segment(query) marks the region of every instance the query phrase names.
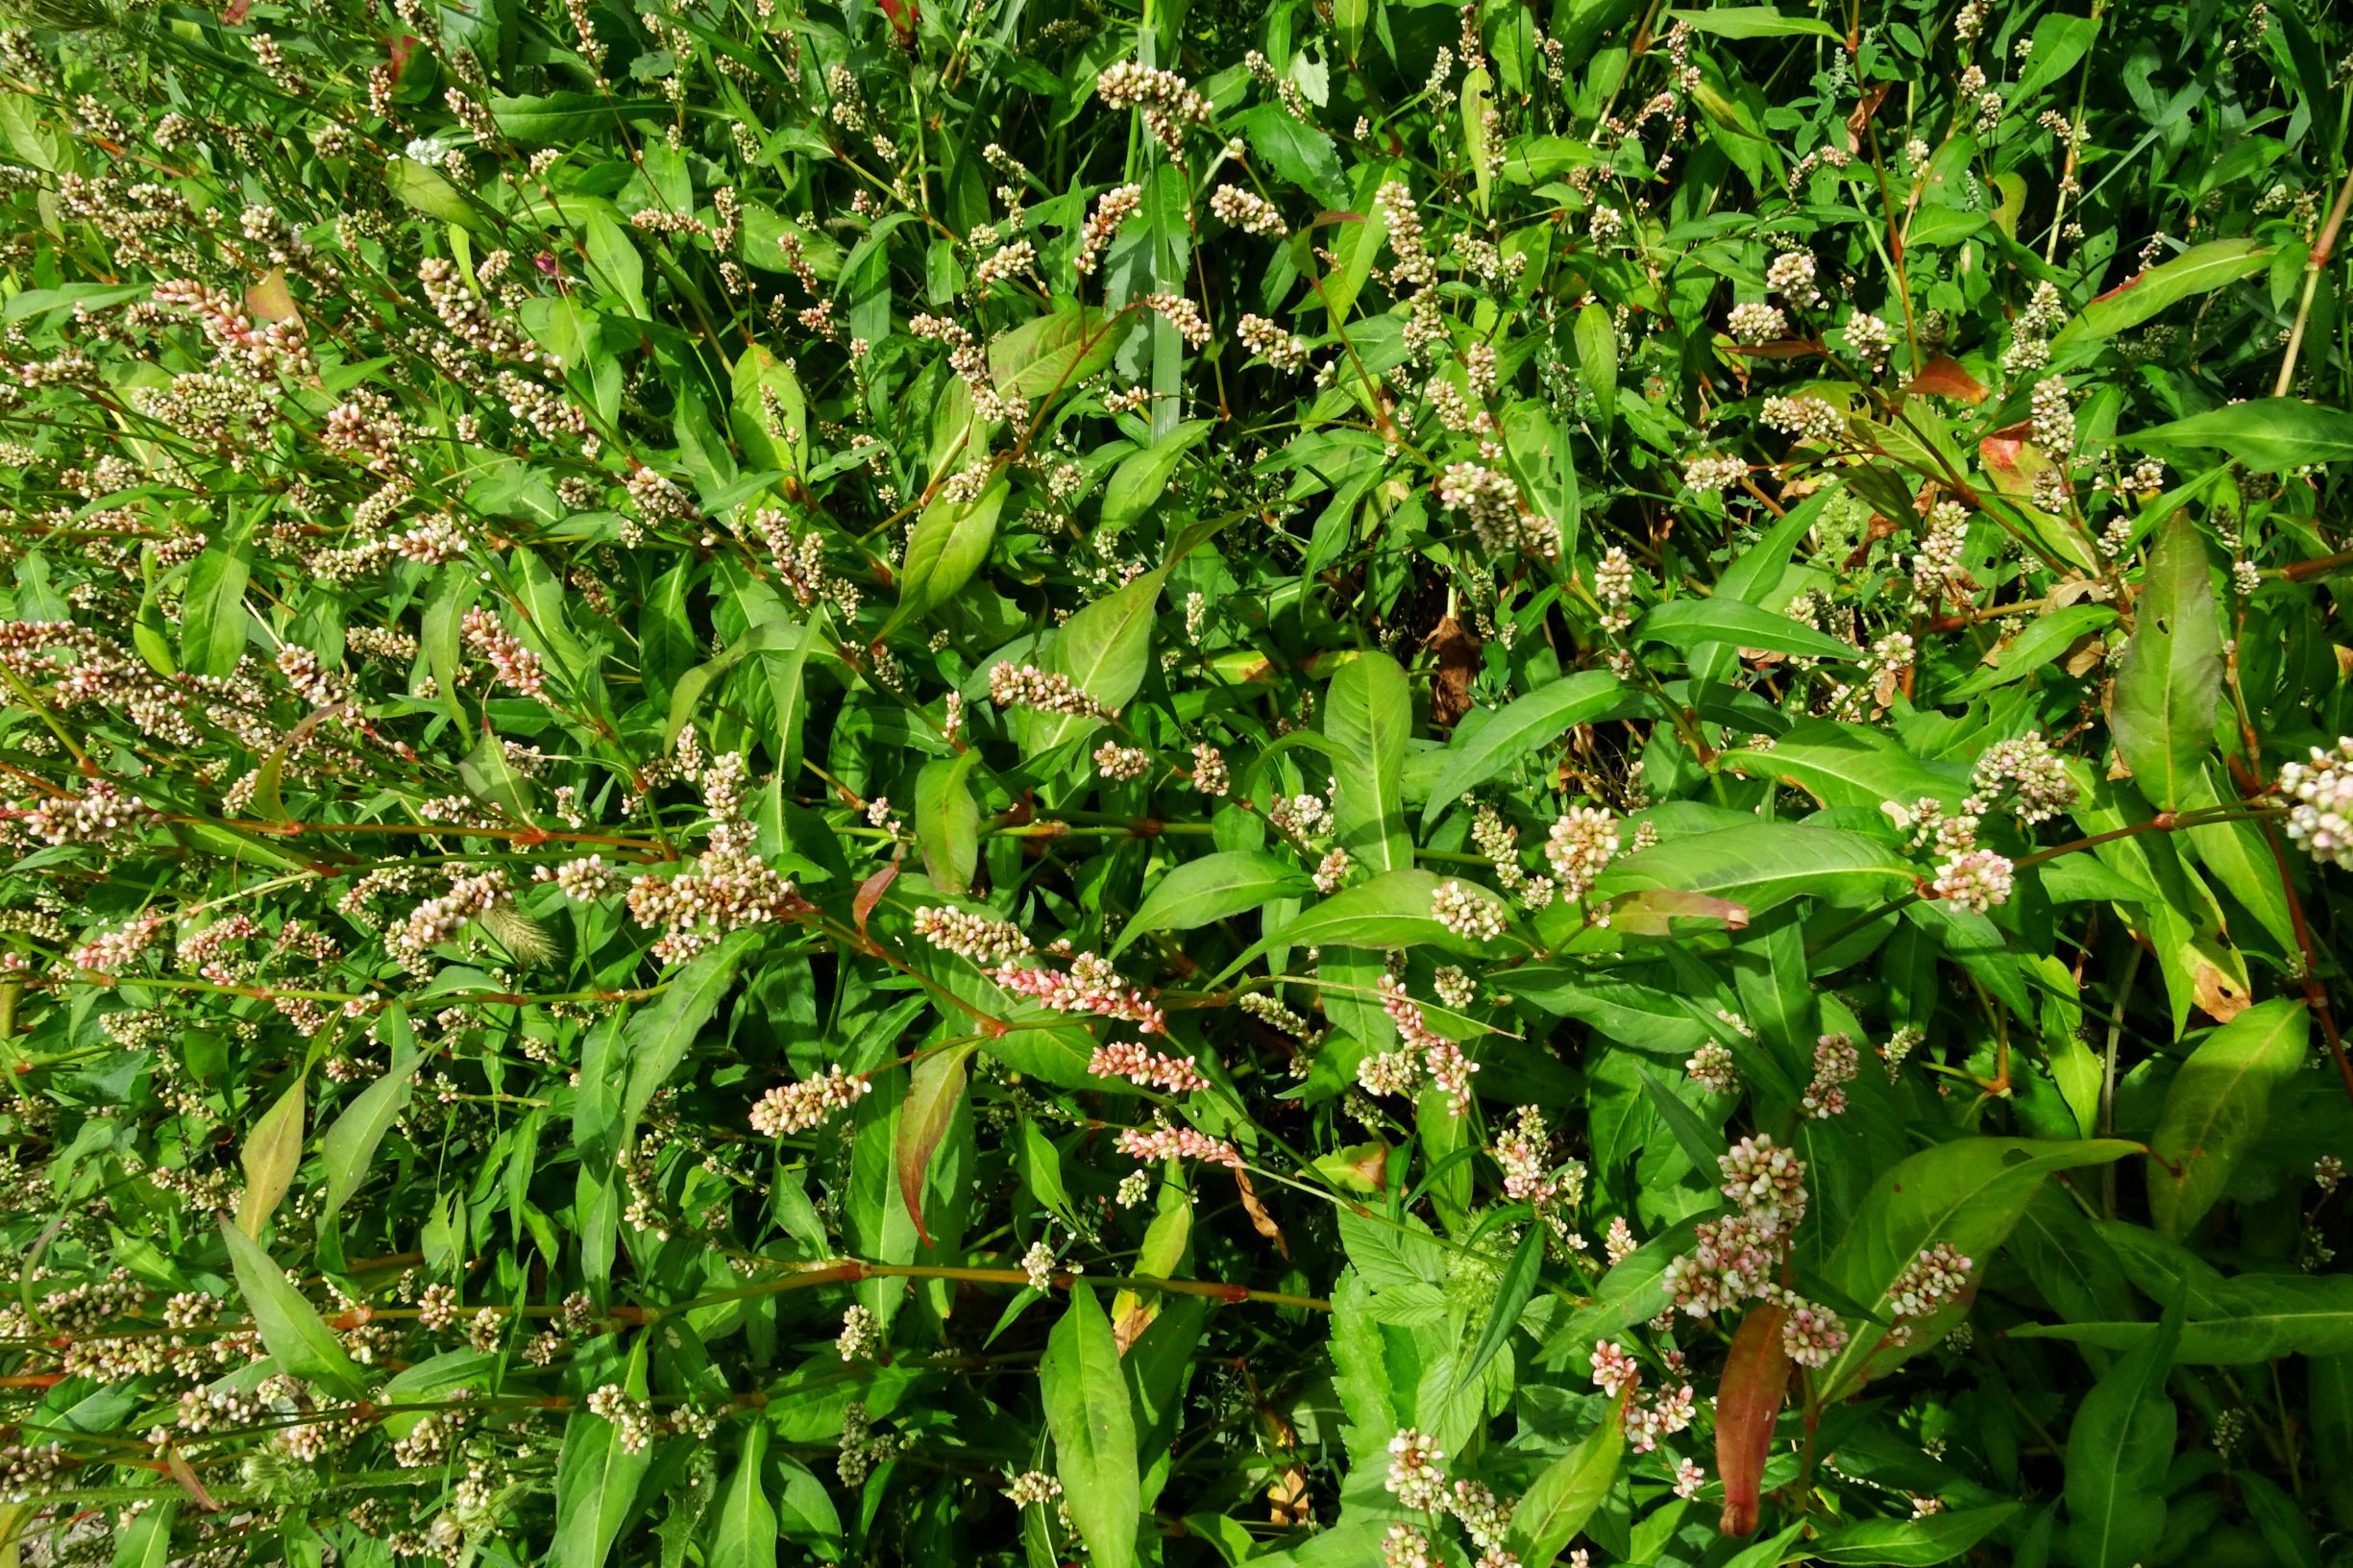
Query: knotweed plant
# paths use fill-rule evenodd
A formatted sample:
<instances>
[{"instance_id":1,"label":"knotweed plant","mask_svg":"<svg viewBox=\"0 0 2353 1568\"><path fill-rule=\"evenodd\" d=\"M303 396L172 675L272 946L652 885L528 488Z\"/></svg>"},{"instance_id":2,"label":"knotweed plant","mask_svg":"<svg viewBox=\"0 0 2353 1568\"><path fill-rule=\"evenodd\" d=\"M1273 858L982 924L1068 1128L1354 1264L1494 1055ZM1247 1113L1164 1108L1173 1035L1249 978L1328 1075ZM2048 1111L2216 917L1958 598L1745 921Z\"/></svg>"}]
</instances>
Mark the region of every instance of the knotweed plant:
<instances>
[{"instance_id":1,"label":"knotweed plant","mask_svg":"<svg viewBox=\"0 0 2353 1568\"><path fill-rule=\"evenodd\" d=\"M2340 1561L2353 1519L2353 1279L2341 1269L2353 1079L2342 1041L2353 841L2346 15L2302 3L1194 5L337 0L43 0L0 16L0 1550L37 1563L1345 1565L2267 1562Z\"/></svg>"}]
</instances>

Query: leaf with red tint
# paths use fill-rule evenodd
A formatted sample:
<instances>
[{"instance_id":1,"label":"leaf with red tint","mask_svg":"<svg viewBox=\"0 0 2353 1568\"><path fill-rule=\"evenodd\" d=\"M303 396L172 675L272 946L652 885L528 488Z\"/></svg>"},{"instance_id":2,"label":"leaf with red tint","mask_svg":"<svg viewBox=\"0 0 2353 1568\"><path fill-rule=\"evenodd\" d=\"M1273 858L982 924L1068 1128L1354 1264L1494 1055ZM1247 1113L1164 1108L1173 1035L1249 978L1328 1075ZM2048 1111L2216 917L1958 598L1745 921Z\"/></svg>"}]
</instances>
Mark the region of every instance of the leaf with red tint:
<instances>
[{"instance_id":1,"label":"leaf with red tint","mask_svg":"<svg viewBox=\"0 0 2353 1568\"><path fill-rule=\"evenodd\" d=\"M881 5L896 35L898 43L903 47L911 45L914 40L916 25L919 15L915 0L880 0Z\"/></svg>"},{"instance_id":2,"label":"leaf with red tint","mask_svg":"<svg viewBox=\"0 0 2353 1568\"><path fill-rule=\"evenodd\" d=\"M853 899L853 915L860 936L868 941L870 947L873 943L867 927L870 915L897 874L898 867L895 862L882 868L862 883Z\"/></svg>"},{"instance_id":3,"label":"leaf with red tint","mask_svg":"<svg viewBox=\"0 0 2353 1568\"><path fill-rule=\"evenodd\" d=\"M1949 356L1938 355L1930 360L1907 385L1905 391L1957 399L1973 405L1983 401L1988 394L1988 389Z\"/></svg>"},{"instance_id":4,"label":"leaf with red tint","mask_svg":"<svg viewBox=\"0 0 2353 1568\"><path fill-rule=\"evenodd\" d=\"M979 1047L975 1042L930 1054L918 1061L900 1115L894 1152L895 1169L902 1199L925 1247L933 1244L924 1220L921 1199L923 1184L934 1153L952 1118L966 1087L968 1059Z\"/></svg>"},{"instance_id":5,"label":"leaf with red tint","mask_svg":"<svg viewBox=\"0 0 2353 1568\"><path fill-rule=\"evenodd\" d=\"M1716 1409L1716 1440L1718 1466L1727 1497L1719 1528L1728 1535L1746 1536L1756 1528L1761 1495L1761 1480L1792 1367L1781 1337L1785 1310L1776 1305L1761 1305L1750 1311L1734 1335L1722 1375Z\"/></svg>"},{"instance_id":6,"label":"leaf with red tint","mask_svg":"<svg viewBox=\"0 0 2353 1568\"><path fill-rule=\"evenodd\" d=\"M388 60L392 84L397 86L413 52L418 40L413 36L399 35L389 43Z\"/></svg>"},{"instance_id":7,"label":"leaf with red tint","mask_svg":"<svg viewBox=\"0 0 2353 1568\"><path fill-rule=\"evenodd\" d=\"M238 26L244 22L250 10L251 0L231 0L221 13L223 22L230 26Z\"/></svg>"},{"instance_id":8,"label":"leaf with red tint","mask_svg":"<svg viewBox=\"0 0 2353 1568\"><path fill-rule=\"evenodd\" d=\"M1825 354L1824 345L1817 340L1786 339L1752 345L1733 345L1732 352L1747 357L1777 359L1789 359Z\"/></svg>"}]
</instances>

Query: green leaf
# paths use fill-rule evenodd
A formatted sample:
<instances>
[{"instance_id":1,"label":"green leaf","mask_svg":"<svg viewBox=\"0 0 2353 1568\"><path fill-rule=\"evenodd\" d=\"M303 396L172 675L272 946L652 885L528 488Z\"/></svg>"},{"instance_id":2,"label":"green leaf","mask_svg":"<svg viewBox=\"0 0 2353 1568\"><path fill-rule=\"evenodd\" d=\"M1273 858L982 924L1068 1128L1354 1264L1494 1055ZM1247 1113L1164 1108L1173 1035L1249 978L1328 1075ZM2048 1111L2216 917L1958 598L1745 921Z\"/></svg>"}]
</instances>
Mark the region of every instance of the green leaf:
<instances>
[{"instance_id":1,"label":"green leaf","mask_svg":"<svg viewBox=\"0 0 2353 1568\"><path fill-rule=\"evenodd\" d=\"M898 603L884 632L952 599L970 579L987 558L1011 484L1001 476L978 497L961 502L942 494L925 506L908 541Z\"/></svg>"},{"instance_id":2,"label":"green leaf","mask_svg":"<svg viewBox=\"0 0 2353 1568\"><path fill-rule=\"evenodd\" d=\"M1914 1154L1878 1176L1825 1267L1827 1279L1876 1322L1892 1321L1887 1305L1894 1286L1921 1253L1941 1240L1971 1259L1978 1275L2017 1223L2046 1178L2055 1171L2104 1164L2138 1150L2123 1140L2036 1141L1989 1138L1963 1138ZM1880 1335L1859 1331L1817 1384L1829 1399L1865 1378L1882 1373L1902 1356L1924 1349L1927 1336L1917 1333L1900 1353L1879 1346Z\"/></svg>"},{"instance_id":3,"label":"green leaf","mask_svg":"<svg viewBox=\"0 0 2353 1568\"><path fill-rule=\"evenodd\" d=\"M534 788L529 778L511 763L501 738L485 724L472 751L457 764L458 778L470 796L518 822L527 823L531 821Z\"/></svg>"},{"instance_id":4,"label":"green leaf","mask_svg":"<svg viewBox=\"0 0 2353 1568\"><path fill-rule=\"evenodd\" d=\"M1616 331L1608 308L1597 302L1582 306L1572 329L1580 374L1596 402L1601 423L1605 429L1614 417L1617 400L1620 349Z\"/></svg>"},{"instance_id":5,"label":"green leaf","mask_svg":"<svg viewBox=\"0 0 2353 1568\"><path fill-rule=\"evenodd\" d=\"M2109 625L2119 618L2108 606L2078 602L2046 614L2030 622L2014 640L1988 652L1986 664L1944 692L1944 699L1954 702L2024 678L2051 666L2060 654L2086 634Z\"/></svg>"},{"instance_id":6,"label":"green leaf","mask_svg":"<svg viewBox=\"0 0 2353 1568\"><path fill-rule=\"evenodd\" d=\"M1753 916L1802 894L1849 903L1884 895L1913 881L1914 870L1890 845L1849 831L1775 821L1748 823L1679 837L1618 860L1597 880L1593 896L1605 899L1648 890L1700 894L1744 905Z\"/></svg>"},{"instance_id":7,"label":"green leaf","mask_svg":"<svg viewBox=\"0 0 2353 1568\"><path fill-rule=\"evenodd\" d=\"M1459 92L1459 111L1464 157L1473 176L1476 206L1483 216L1488 210L1493 176L1493 162L1487 116L1495 101L1492 74L1482 64L1466 72Z\"/></svg>"},{"instance_id":8,"label":"green leaf","mask_svg":"<svg viewBox=\"0 0 2353 1568\"><path fill-rule=\"evenodd\" d=\"M1457 1376L1456 1387L1458 1391L1472 1385L1486 1366L1508 1342L1540 1280L1547 1226L1531 1224L1499 1278L1496 1296L1473 1353Z\"/></svg>"},{"instance_id":9,"label":"green leaf","mask_svg":"<svg viewBox=\"0 0 2353 1568\"><path fill-rule=\"evenodd\" d=\"M1056 1452L1056 1469L1072 1520L1097 1568L1133 1568L1141 1504L1135 1424L1119 1354L1109 1321L1090 1286L1080 1282L1072 1286L1069 1306L1050 1333L1040 1367L1041 1391Z\"/></svg>"},{"instance_id":10,"label":"green leaf","mask_svg":"<svg viewBox=\"0 0 2353 1568\"><path fill-rule=\"evenodd\" d=\"M1302 122L1278 103L1264 103L1243 111L1234 119L1252 148L1280 178L1291 182L1327 208L1341 208L1348 202L1349 191L1331 137L1314 126Z\"/></svg>"},{"instance_id":11,"label":"green leaf","mask_svg":"<svg viewBox=\"0 0 2353 1568\"><path fill-rule=\"evenodd\" d=\"M918 773L915 826L926 871L942 892L960 897L968 892L978 864L978 830L980 812L967 776L980 758L977 750L968 749L953 757L928 761Z\"/></svg>"},{"instance_id":12,"label":"green leaf","mask_svg":"<svg viewBox=\"0 0 2353 1568\"><path fill-rule=\"evenodd\" d=\"M306 1069L299 1073L278 1100L254 1125L240 1152L246 1182L237 1209L237 1226L249 1237L257 1237L290 1187L302 1158Z\"/></svg>"},{"instance_id":13,"label":"green leaf","mask_svg":"<svg viewBox=\"0 0 2353 1568\"><path fill-rule=\"evenodd\" d=\"M1428 945L1458 953L1479 950L1439 923L1432 913L1432 899L1444 878L1422 869L1387 872L1348 888L1302 912L1276 933L1252 945L1219 975L1220 983L1273 945L1298 947L1321 945L1374 948L1406 948ZM1465 881L1461 886L1500 905L1501 899L1477 884Z\"/></svg>"},{"instance_id":14,"label":"green leaf","mask_svg":"<svg viewBox=\"0 0 2353 1568\"><path fill-rule=\"evenodd\" d=\"M752 468L793 473L803 467L802 452L805 440L806 401L795 371L764 347L753 344L739 356L731 373L729 425ZM772 401L781 419L772 429L768 404Z\"/></svg>"},{"instance_id":15,"label":"green leaf","mask_svg":"<svg viewBox=\"0 0 2353 1568\"><path fill-rule=\"evenodd\" d=\"M2266 269L2271 262L2272 248L2253 239L2234 238L2194 245L2180 256L2139 274L2092 303L2050 341L2054 356L2069 359L2071 350L2093 345L2144 323L2181 301L2212 291Z\"/></svg>"},{"instance_id":16,"label":"green leaf","mask_svg":"<svg viewBox=\"0 0 2353 1568\"><path fill-rule=\"evenodd\" d=\"M1260 908L1276 899L1301 895L1312 890L1312 879L1288 857L1262 850L1233 850L1214 853L1172 868L1146 894L1107 954L1114 957L1143 933L1164 930L1188 930Z\"/></svg>"},{"instance_id":17,"label":"green leaf","mask_svg":"<svg viewBox=\"0 0 2353 1568\"><path fill-rule=\"evenodd\" d=\"M2007 1502L1989 1506L1933 1513L1921 1518L1862 1520L1831 1528L1804 1551L1806 1558L1824 1563L1855 1565L1859 1568L1926 1568L1957 1558L1983 1540L2018 1511L2020 1503Z\"/></svg>"},{"instance_id":18,"label":"green leaf","mask_svg":"<svg viewBox=\"0 0 2353 1568\"><path fill-rule=\"evenodd\" d=\"M681 1063L686 1052L731 986L741 962L764 935L756 929L731 932L716 946L701 952L668 981L663 995L635 1014L627 1029L626 1055L630 1067L620 1114L619 1143L625 1146L645 1107Z\"/></svg>"},{"instance_id":19,"label":"green leaf","mask_svg":"<svg viewBox=\"0 0 2353 1568\"><path fill-rule=\"evenodd\" d=\"M2177 513L2164 526L2143 579L2134 632L2115 681L2112 723L2116 745L2142 794L2162 810L2177 810L2198 783L2204 759L2215 745L2214 724L2222 677L2221 633L2204 541L2185 513Z\"/></svg>"},{"instance_id":20,"label":"green leaf","mask_svg":"<svg viewBox=\"0 0 2353 1568\"><path fill-rule=\"evenodd\" d=\"M1625 1440L1621 1410L1613 1401L1591 1432L1578 1444L1540 1472L1512 1512L1506 1544L1521 1563L1552 1564L1599 1508L1617 1480Z\"/></svg>"},{"instance_id":21,"label":"green leaf","mask_svg":"<svg viewBox=\"0 0 2353 1568\"><path fill-rule=\"evenodd\" d=\"M1061 301L1050 313L1039 316L997 337L988 349L992 377L1000 392L1039 401L1071 388L1108 366L1135 323L1132 312L1111 317L1074 301Z\"/></svg>"},{"instance_id":22,"label":"green leaf","mask_svg":"<svg viewBox=\"0 0 2353 1568\"><path fill-rule=\"evenodd\" d=\"M640 320L651 320L653 313L644 293L644 260L631 238L610 215L601 209L588 211L582 222L591 281L603 292L607 303L619 306Z\"/></svg>"},{"instance_id":23,"label":"green leaf","mask_svg":"<svg viewBox=\"0 0 2353 1568\"><path fill-rule=\"evenodd\" d=\"M250 563L242 544L219 543L207 548L192 566L184 596L178 663L185 674L218 677L231 675L247 645L247 613L242 600L250 579Z\"/></svg>"},{"instance_id":24,"label":"green leaf","mask_svg":"<svg viewBox=\"0 0 2353 1568\"><path fill-rule=\"evenodd\" d=\"M1045 660L1052 671L1068 676L1080 689L1115 713L1125 706L1140 689L1149 667L1153 621L1166 568L1141 575L1117 591L1080 609L1059 632ZM1040 715L1031 733L1030 751L1042 752L1098 727L1095 720L1066 715Z\"/></svg>"},{"instance_id":25,"label":"green leaf","mask_svg":"<svg viewBox=\"0 0 2353 1568\"><path fill-rule=\"evenodd\" d=\"M916 1063L906 1099L901 1108L895 1138L894 1160L900 1196L924 1246L933 1245L922 1209L922 1189L933 1155L949 1125L966 1088L968 1059L980 1046L975 1042L930 1052Z\"/></svg>"},{"instance_id":26,"label":"green leaf","mask_svg":"<svg viewBox=\"0 0 2353 1568\"><path fill-rule=\"evenodd\" d=\"M1752 776L1771 777L1805 791L1825 806L1899 804L1908 809L1924 796L1952 807L1968 790L1967 781L1937 772L1912 755L1886 730L1828 720L1802 720L1766 747L1736 747L1723 753L1723 764Z\"/></svg>"},{"instance_id":27,"label":"green leaf","mask_svg":"<svg viewBox=\"0 0 2353 1568\"><path fill-rule=\"evenodd\" d=\"M2070 1556L2078 1568L2123 1568L2144 1561L2164 1532L2167 1501L2164 1483L2176 1440L2177 1414L2164 1385L2181 1330L2182 1309L2177 1299L2155 1333L2113 1365L2078 1404L2068 1433L2064 1485Z\"/></svg>"},{"instance_id":28,"label":"green leaf","mask_svg":"<svg viewBox=\"0 0 2353 1568\"><path fill-rule=\"evenodd\" d=\"M1335 836L1356 862L1381 873L1402 870L1412 865L1412 845L1404 825L1401 782L1412 714L1411 696L1404 671L1392 657L1377 651L1362 652L1334 675L1324 700L1322 732L1340 751L1336 763Z\"/></svg>"},{"instance_id":29,"label":"green leaf","mask_svg":"<svg viewBox=\"0 0 2353 1568\"><path fill-rule=\"evenodd\" d=\"M1719 7L1705 10L1679 9L1665 12L1668 20L1686 24L1695 31L1736 39L1800 36L1822 37L1843 43L1845 35L1826 21L1811 17L1785 15L1772 6Z\"/></svg>"},{"instance_id":30,"label":"green leaf","mask_svg":"<svg viewBox=\"0 0 2353 1568\"><path fill-rule=\"evenodd\" d=\"M1638 700L1616 675L1604 670L1570 674L1516 699L1466 734L1459 729L1432 783L1423 817L1425 830L1476 787L1550 744L1568 729L1610 716Z\"/></svg>"},{"instance_id":31,"label":"green leaf","mask_svg":"<svg viewBox=\"0 0 2353 1568\"><path fill-rule=\"evenodd\" d=\"M1707 1125L1648 1064L1637 1064L1646 1096L1665 1122L1677 1142L1702 1172L1714 1168L1715 1162L1728 1151L1728 1145L1721 1130Z\"/></svg>"},{"instance_id":32,"label":"green leaf","mask_svg":"<svg viewBox=\"0 0 2353 1568\"><path fill-rule=\"evenodd\" d=\"M2219 448L2249 469L2276 473L2305 466L2353 461L2353 412L2290 398L2253 399L2117 437L2120 445L2140 449Z\"/></svg>"},{"instance_id":33,"label":"green leaf","mask_svg":"<svg viewBox=\"0 0 2353 1568\"><path fill-rule=\"evenodd\" d=\"M1753 605L1722 598L1678 600L1655 605L1638 624L1633 634L1637 641L1656 642L1686 649L1711 643L1852 663L1861 657L1856 649L1801 623Z\"/></svg>"},{"instance_id":34,"label":"green leaf","mask_svg":"<svg viewBox=\"0 0 2353 1568\"><path fill-rule=\"evenodd\" d=\"M1386 165L1376 163L1360 166L1349 213L1326 247L1334 259L1332 269L1322 275L1318 290L1326 308L1327 329L1336 333L1342 329L1387 236L1386 213L1374 198L1387 177ZM1302 233L1293 241L1304 256L1300 263L1303 270L1310 264L1311 235Z\"/></svg>"},{"instance_id":35,"label":"green leaf","mask_svg":"<svg viewBox=\"0 0 2353 1568\"><path fill-rule=\"evenodd\" d=\"M2171 1079L2149 1148L2147 1185L2150 1218L2158 1231L2178 1239L2192 1230L2220 1197L2240 1164L2262 1140L2274 1090L2292 1080L2306 1059L2311 1014L2302 1000L2274 999L2248 1008L2204 1039Z\"/></svg>"},{"instance_id":36,"label":"green leaf","mask_svg":"<svg viewBox=\"0 0 2353 1568\"><path fill-rule=\"evenodd\" d=\"M631 1454L621 1445L614 1424L581 1408L567 1419L555 1480L554 1498L556 1524L551 1558L555 1568L602 1568L633 1508L637 1492L652 1458L650 1448Z\"/></svg>"},{"instance_id":37,"label":"green leaf","mask_svg":"<svg viewBox=\"0 0 2353 1568\"><path fill-rule=\"evenodd\" d=\"M778 1522L776 1512L768 1499L762 1465L768 1443L768 1428L757 1417L747 1424L738 1463L720 1502L717 1527L705 1568L773 1568L777 1560Z\"/></svg>"},{"instance_id":38,"label":"green leaf","mask_svg":"<svg viewBox=\"0 0 2353 1568\"><path fill-rule=\"evenodd\" d=\"M1198 443L1213 427L1213 421L1197 420L1180 424L1167 435L1121 459L1106 483L1099 525L1105 530L1121 531L1146 515L1159 502L1187 452Z\"/></svg>"},{"instance_id":39,"label":"green leaf","mask_svg":"<svg viewBox=\"0 0 2353 1568\"><path fill-rule=\"evenodd\" d=\"M2260 1274L2217 1280L2194 1290L2173 1360L2184 1365L2242 1365L2275 1360L2292 1356L2325 1357L2353 1354L2353 1275ZM2147 1321L2110 1320L2017 1325L2005 1332L2019 1337L2057 1339L2117 1351L2135 1349L2157 1328ZM2140 1278L2144 1290L2155 1292L2171 1287L2164 1279Z\"/></svg>"},{"instance_id":40,"label":"green leaf","mask_svg":"<svg viewBox=\"0 0 2353 1568\"><path fill-rule=\"evenodd\" d=\"M235 1279L264 1344L281 1368L293 1376L325 1384L348 1398L358 1398L365 1385L335 1336L259 1243L223 1216L218 1229L228 1250Z\"/></svg>"}]
</instances>

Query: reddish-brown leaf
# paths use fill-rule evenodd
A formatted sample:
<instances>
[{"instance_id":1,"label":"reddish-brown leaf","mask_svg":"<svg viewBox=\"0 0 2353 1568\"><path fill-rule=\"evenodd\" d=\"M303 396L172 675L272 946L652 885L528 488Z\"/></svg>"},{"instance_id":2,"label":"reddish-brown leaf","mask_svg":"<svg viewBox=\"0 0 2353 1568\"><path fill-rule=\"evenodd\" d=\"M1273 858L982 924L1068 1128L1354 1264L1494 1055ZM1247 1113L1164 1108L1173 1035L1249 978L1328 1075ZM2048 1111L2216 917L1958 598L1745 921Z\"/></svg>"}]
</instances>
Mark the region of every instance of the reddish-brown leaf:
<instances>
[{"instance_id":1,"label":"reddish-brown leaf","mask_svg":"<svg viewBox=\"0 0 2353 1568\"><path fill-rule=\"evenodd\" d=\"M1906 391L1956 399L1973 405L1981 402L1988 396L1988 389L1949 356L1938 355L1927 362L1907 385Z\"/></svg>"},{"instance_id":2,"label":"reddish-brown leaf","mask_svg":"<svg viewBox=\"0 0 2353 1568\"><path fill-rule=\"evenodd\" d=\"M929 1054L918 1062L900 1114L893 1154L902 1199L924 1245L932 1245L922 1211L922 1190L930 1161L951 1120L967 1085L967 1062L978 1044L967 1044Z\"/></svg>"},{"instance_id":3,"label":"reddish-brown leaf","mask_svg":"<svg viewBox=\"0 0 2353 1568\"><path fill-rule=\"evenodd\" d=\"M1785 1309L1770 1304L1752 1308L1734 1335L1723 1371L1716 1408L1716 1439L1718 1465L1726 1499L1719 1528L1728 1535L1746 1536L1756 1528L1761 1498L1761 1479L1770 1450L1776 1422L1786 1390L1791 1364L1781 1336Z\"/></svg>"},{"instance_id":4,"label":"reddish-brown leaf","mask_svg":"<svg viewBox=\"0 0 2353 1568\"><path fill-rule=\"evenodd\" d=\"M1287 1239L1281 1228L1259 1196L1246 1171L1236 1167L1234 1174L1245 1213L1260 1236L1273 1243L1281 1257L1287 1261L1290 1257Z\"/></svg>"},{"instance_id":5,"label":"reddish-brown leaf","mask_svg":"<svg viewBox=\"0 0 2353 1568\"><path fill-rule=\"evenodd\" d=\"M863 882L853 899L853 915L859 934L871 944L872 941L868 931L868 923L872 911L897 874L898 865L895 862L882 868Z\"/></svg>"}]
</instances>

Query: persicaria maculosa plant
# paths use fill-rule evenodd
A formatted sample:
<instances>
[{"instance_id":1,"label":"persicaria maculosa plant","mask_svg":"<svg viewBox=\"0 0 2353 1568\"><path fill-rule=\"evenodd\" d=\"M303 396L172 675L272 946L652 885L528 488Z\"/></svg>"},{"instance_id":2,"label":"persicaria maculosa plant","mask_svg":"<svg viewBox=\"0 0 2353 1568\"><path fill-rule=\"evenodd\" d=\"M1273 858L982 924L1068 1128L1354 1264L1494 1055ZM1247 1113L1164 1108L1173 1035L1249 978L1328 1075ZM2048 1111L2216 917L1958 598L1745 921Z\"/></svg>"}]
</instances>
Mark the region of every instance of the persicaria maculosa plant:
<instances>
[{"instance_id":1,"label":"persicaria maculosa plant","mask_svg":"<svg viewBox=\"0 0 2353 1568\"><path fill-rule=\"evenodd\" d=\"M2321 3L1694 3L863 4L34 0L0 12L0 1548L25 1563L749 1567L782 1561L1207 1568L2340 1563L2353 1548L2353 1278L2341 1267L2353 1079L2342 1040L2353 867L2353 319L2344 306L2353 29Z\"/></svg>"}]
</instances>

